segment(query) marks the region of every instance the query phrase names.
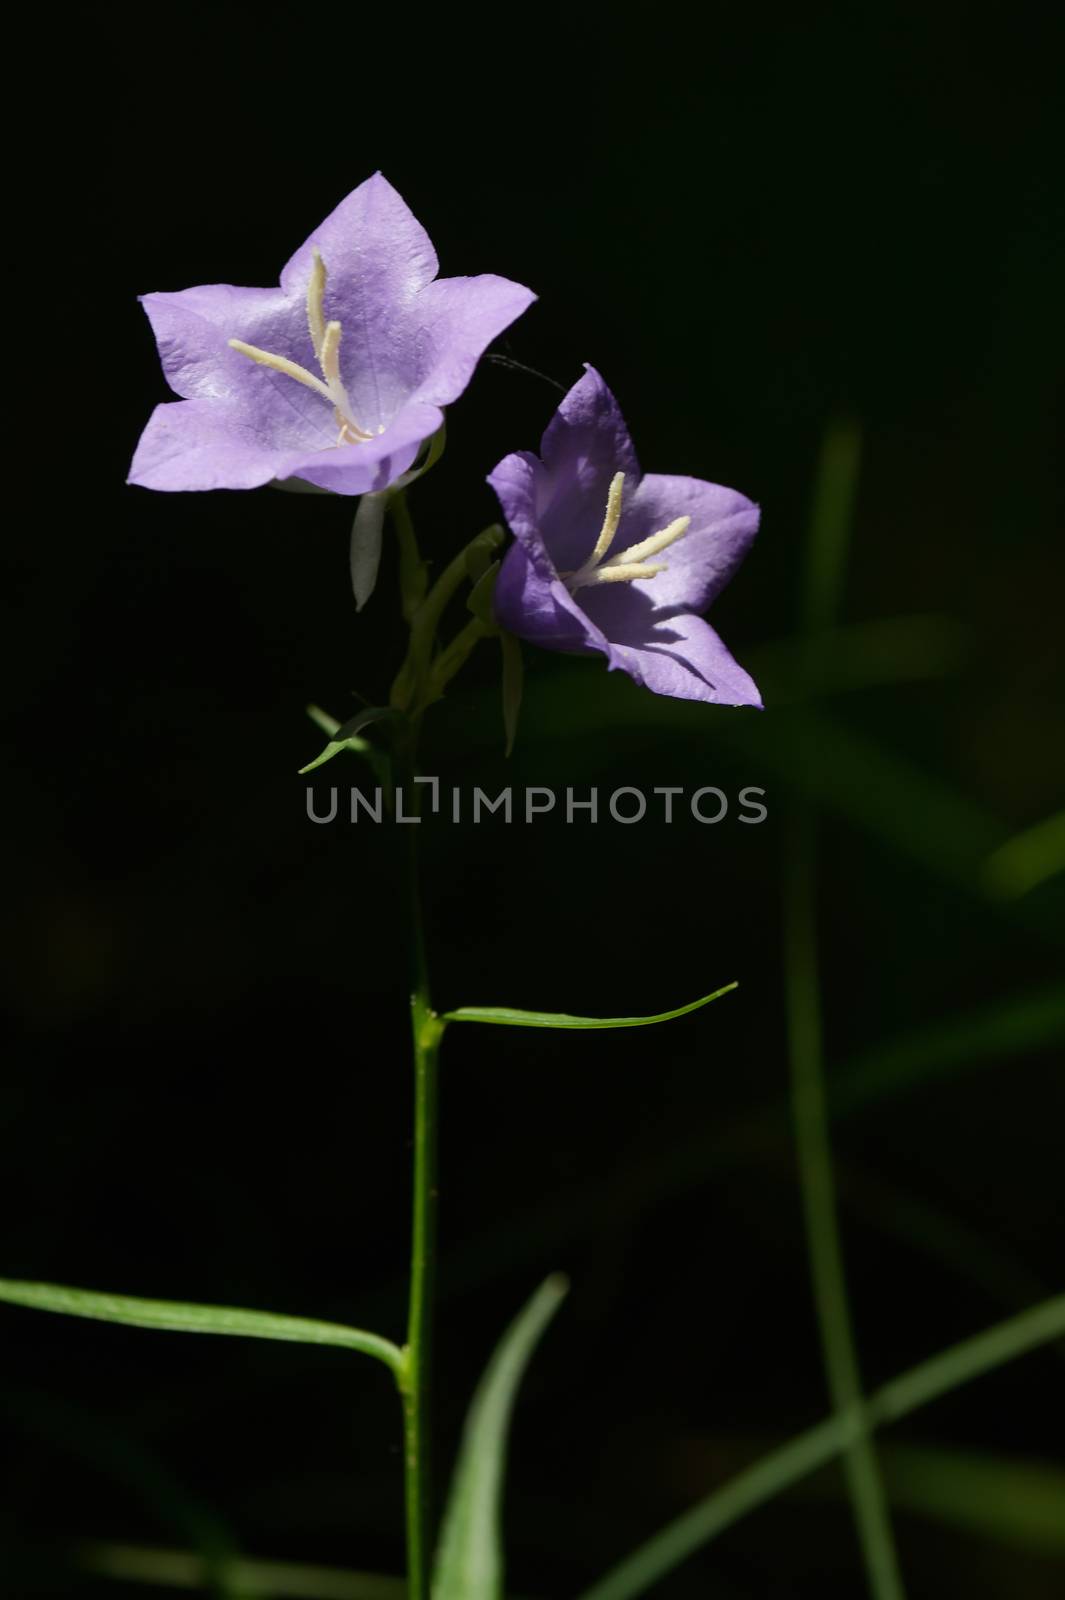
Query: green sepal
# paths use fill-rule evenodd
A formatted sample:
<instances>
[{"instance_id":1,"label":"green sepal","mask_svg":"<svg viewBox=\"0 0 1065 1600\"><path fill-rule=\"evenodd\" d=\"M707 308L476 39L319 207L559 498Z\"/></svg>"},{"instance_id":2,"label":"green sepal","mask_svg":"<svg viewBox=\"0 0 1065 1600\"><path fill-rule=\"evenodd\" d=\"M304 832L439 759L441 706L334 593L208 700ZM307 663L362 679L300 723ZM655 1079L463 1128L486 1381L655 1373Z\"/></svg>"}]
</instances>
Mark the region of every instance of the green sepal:
<instances>
[{"instance_id":1,"label":"green sepal","mask_svg":"<svg viewBox=\"0 0 1065 1600\"><path fill-rule=\"evenodd\" d=\"M467 608L478 620L487 625L494 625L493 602L494 589L500 566L498 559L485 566L476 579L467 598Z\"/></svg>"},{"instance_id":2,"label":"green sepal","mask_svg":"<svg viewBox=\"0 0 1065 1600\"><path fill-rule=\"evenodd\" d=\"M493 559L495 551L499 549L505 538L505 532L500 524L491 524L475 537L464 550L466 573L475 586L494 565L499 565Z\"/></svg>"}]
</instances>

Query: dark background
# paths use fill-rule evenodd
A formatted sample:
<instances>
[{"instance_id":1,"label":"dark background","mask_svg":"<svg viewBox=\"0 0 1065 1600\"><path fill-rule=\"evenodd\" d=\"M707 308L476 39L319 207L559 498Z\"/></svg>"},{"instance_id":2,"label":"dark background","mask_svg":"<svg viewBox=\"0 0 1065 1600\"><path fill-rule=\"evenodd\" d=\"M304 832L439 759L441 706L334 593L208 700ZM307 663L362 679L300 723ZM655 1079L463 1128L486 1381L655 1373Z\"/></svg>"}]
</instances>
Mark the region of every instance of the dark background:
<instances>
[{"instance_id":1,"label":"dark background","mask_svg":"<svg viewBox=\"0 0 1065 1600\"><path fill-rule=\"evenodd\" d=\"M763 530L713 620L767 694L764 715L656 701L593 664L531 654L518 752L502 761L495 650L485 647L430 722L424 766L450 784L765 786L766 824L425 828L430 953L440 1005L493 1002L594 1013L658 1010L737 978L740 992L665 1029L597 1035L454 1029L445 1042L439 1415L442 1466L493 1340L546 1271L565 1268L574 1291L531 1369L515 1425L507 1516L509 1579L518 1594L571 1596L670 1517L826 1410L788 1117L780 910L786 814L809 785L821 809L819 885L827 1059L840 1110L834 1129L857 1341L870 1386L1062 1286L1061 877L1021 894L996 893L990 852L1061 806L1061 567L1050 418L1060 359L1061 240L1053 117L1060 42L1037 6L710 9L699 26L662 7L632 27L590 9L489 16L245 8L111 15L36 45L44 86L8 155L29 191L19 210L9 330L27 349L8 374L22 441L7 471L26 504L9 522L14 760L7 782L9 990L19 1034L2 1079L4 1274L331 1317L401 1335L410 1114L396 837L306 821L299 767L321 746L306 701L344 715L385 693L401 652L391 573L357 620L345 578L349 509L324 496L161 496L122 486L137 434L165 389L136 293L209 281L263 284L343 194L380 166L434 236L445 275L494 270L531 284L541 298L499 349L566 387L592 359L620 396L645 466L734 484L763 503ZM398 1416L383 1367L335 1352L153 1335L4 1310L0 1436L13 1473L0 1514L10 1594L162 1594L78 1573L72 1552L85 1539L243 1551L393 1573L402 1567ZM1061 1538L1026 1510L1061 1491L1061 1358L1051 1349L982 1380L883 1436L909 1594L1050 1599L1065 1577ZM739 1525L660 1585L662 1596L857 1596L864 1580L839 1473L830 1471ZM448 454L412 500L426 550L443 558L496 513L483 476L507 450L534 446L558 396L548 382L488 361L451 414ZM794 645L812 489L825 427L858 421L865 444L840 634L813 704L797 696ZM361 779L354 762L326 769L320 788ZM970 1476L942 1468L942 1450L964 1453Z\"/></svg>"}]
</instances>

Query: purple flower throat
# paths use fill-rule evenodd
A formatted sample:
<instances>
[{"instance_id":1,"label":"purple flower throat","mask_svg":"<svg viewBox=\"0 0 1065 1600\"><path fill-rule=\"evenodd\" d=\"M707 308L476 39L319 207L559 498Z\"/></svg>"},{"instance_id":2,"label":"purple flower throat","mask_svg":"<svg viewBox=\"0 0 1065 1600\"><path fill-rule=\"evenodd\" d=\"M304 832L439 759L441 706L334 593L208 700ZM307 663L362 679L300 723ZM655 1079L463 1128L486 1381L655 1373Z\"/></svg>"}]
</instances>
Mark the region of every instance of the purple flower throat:
<instances>
[{"instance_id":1,"label":"purple flower throat","mask_svg":"<svg viewBox=\"0 0 1065 1600\"><path fill-rule=\"evenodd\" d=\"M375 435L356 420L352 404L340 376L339 357L342 328L340 320L326 321L324 305L328 271L318 247L312 247L312 269L308 284L306 302L309 336L322 373L321 379L303 366L285 357L268 352L237 338L227 339L228 346L259 364L280 372L318 393L332 407L338 426L336 446L369 442ZM377 436L385 432L385 425L379 421L376 430Z\"/></svg>"}]
</instances>

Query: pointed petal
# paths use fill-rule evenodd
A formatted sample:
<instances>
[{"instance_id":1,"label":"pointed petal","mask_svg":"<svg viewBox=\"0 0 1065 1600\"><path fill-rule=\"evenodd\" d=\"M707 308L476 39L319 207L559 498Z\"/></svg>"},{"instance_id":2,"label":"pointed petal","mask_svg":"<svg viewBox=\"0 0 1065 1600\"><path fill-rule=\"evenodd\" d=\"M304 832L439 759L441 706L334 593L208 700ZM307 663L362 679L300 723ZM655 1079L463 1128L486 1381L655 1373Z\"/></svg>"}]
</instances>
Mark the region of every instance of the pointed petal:
<instances>
[{"instance_id":1,"label":"pointed petal","mask_svg":"<svg viewBox=\"0 0 1065 1600\"><path fill-rule=\"evenodd\" d=\"M517 541L507 552L502 563L493 596L494 613L505 630L548 648L570 651L590 649L610 650L600 630L589 619L559 579L543 539L537 517L537 506L546 470L535 456L523 451L507 457L497 465L488 480L498 496L505 517Z\"/></svg>"},{"instance_id":2,"label":"pointed petal","mask_svg":"<svg viewBox=\"0 0 1065 1600\"><path fill-rule=\"evenodd\" d=\"M167 380L174 391L188 399L230 404L234 415L243 408L245 425L277 449L306 451L332 445L337 434L331 409L321 397L284 374L259 365L227 344L231 337L315 368L304 310L287 303L280 290L242 289L227 285L206 285L178 292L145 295L141 300L154 332Z\"/></svg>"},{"instance_id":3,"label":"pointed petal","mask_svg":"<svg viewBox=\"0 0 1065 1600\"><path fill-rule=\"evenodd\" d=\"M455 400L466 387L482 354L497 336L510 326L536 298L532 291L515 282L493 275L450 278L431 283L418 296L415 308L420 325L420 340L424 373L412 397L443 405Z\"/></svg>"},{"instance_id":4,"label":"pointed petal","mask_svg":"<svg viewBox=\"0 0 1065 1600\"><path fill-rule=\"evenodd\" d=\"M762 707L762 699L755 683L731 655L717 633L700 616L680 614L643 630L635 630L630 640L611 638L611 664L627 672L637 683L658 694L725 705Z\"/></svg>"},{"instance_id":5,"label":"pointed petal","mask_svg":"<svg viewBox=\"0 0 1065 1600\"><path fill-rule=\"evenodd\" d=\"M359 425L374 432L380 424L388 424L417 388L426 370L418 302L420 293L436 277L437 259L428 235L396 190L379 172L357 187L314 231L286 265L280 278L285 291L302 305L313 268L312 250L317 246L326 268L324 315L342 324L341 375Z\"/></svg>"},{"instance_id":6,"label":"pointed petal","mask_svg":"<svg viewBox=\"0 0 1065 1600\"><path fill-rule=\"evenodd\" d=\"M232 402L193 400L161 404L155 409L137 445L128 479L130 483L162 491L182 491L255 488L288 473L290 463L297 458L291 450L280 448L248 426L244 412Z\"/></svg>"},{"instance_id":7,"label":"pointed petal","mask_svg":"<svg viewBox=\"0 0 1065 1600\"><path fill-rule=\"evenodd\" d=\"M616 398L596 369L587 364L585 373L564 397L541 439L541 457L550 471L576 469L584 462L588 474L607 471L606 487L616 470L625 472L634 485L639 473L639 466L629 432Z\"/></svg>"},{"instance_id":8,"label":"pointed petal","mask_svg":"<svg viewBox=\"0 0 1065 1600\"><path fill-rule=\"evenodd\" d=\"M601 632L576 604L560 580L547 578L537 570L524 548L516 543L507 553L501 566L493 597L495 618L505 630L544 648L573 652L597 649L609 655L610 647Z\"/></svg>"},{"instance_id":9,"label":"pointed petal","mask_svg":"<svg viewBox=\"0 0 1065 1600\"><path fill-rule=\"evenodd\" d=\"M365 282L375 297L396 301L409 300L436 277L439 262L428 234L393 185L378 171L348 194L312 233L286 264L281 274L281 288L304 295L311 269L313 247L318 247L327 270L326 302L329 307L330 290L344 282ZM343 312L330 309L329 314L343 317Z\"/></svg>"},{"instance_id":10,"label":"pointed petal","mask_svg":"<svg viewBox=\"0 0 1065 1600\"><path fill-rule=\"evenodd\" d=\"M563 400L545 432L541 444L543 471L538 493L537 514L545 544L558 571L575 571L591 553L603 522L611 482L618 471L625 473L623 505L633 494L639 480L639 468L628 431L614 397L597 371L590 367Z\"/></svg>"},{"instance_id":11,"label":"pointed petal","mask_svg":"<svg viewBox=\"0 0 1065 1600\"><path fill-rule=\"evenodd\" d=\"M629 506L625 522L614 544L617 551L668 526L675 518L687 515L692 519L686 534L660 556L666 568L653 579L641 580L636 587L645 590L658 610L682 608L686 611L703 612L726 585L750 548L759 526L759 507L735 490L689 477L647 474L641 482Z\"/></svg>"}]
</instances>

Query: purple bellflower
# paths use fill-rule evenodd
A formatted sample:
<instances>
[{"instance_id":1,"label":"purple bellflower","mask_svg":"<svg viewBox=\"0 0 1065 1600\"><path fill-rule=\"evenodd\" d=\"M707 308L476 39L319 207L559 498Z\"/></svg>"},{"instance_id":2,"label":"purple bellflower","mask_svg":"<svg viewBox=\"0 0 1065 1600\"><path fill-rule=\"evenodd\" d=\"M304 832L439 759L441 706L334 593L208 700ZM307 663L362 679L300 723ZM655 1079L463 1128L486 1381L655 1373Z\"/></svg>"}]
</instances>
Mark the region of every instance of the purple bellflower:
<instances>
[{"instance_id":1,"label":"purple bellflower","mask_svg":"<svg viewBox=\"0 0 1065 1600\"><path fill-rule=\"evenodd\" d=\"M283 268L278 289L210 285L142 296L169 385L182 399L157 406L140 438L128 481L157 490L247 489L291 477L348 497L381 493L403 476L444 421L442 408L462 394L484 349L536 298L528 288L495 275L440 279L431 240L395 189L378 173L357 187L319 226ZM379 501L368 531L379 541L383 507Z\"/></svg>"},{"instance_id":2,"label":"purple bellflower","mask_svg":"<svg viewBox=\"0 0 1065 1600\"><path fill-rule=\"evenodd\" d=\"M761 707L757 687L701 615L729 580L753 541L759 523L759 508L737 491L689 477L642 474L617 401L599 374L591 366L564 399L543 436L540 458L526 451L506 456L489 477L516 540L503 560L494 592L495 615L504 630L551 650L605 655L609 668L621 670L654 693L716 704Z\"/></svg>"}]
</instances>

